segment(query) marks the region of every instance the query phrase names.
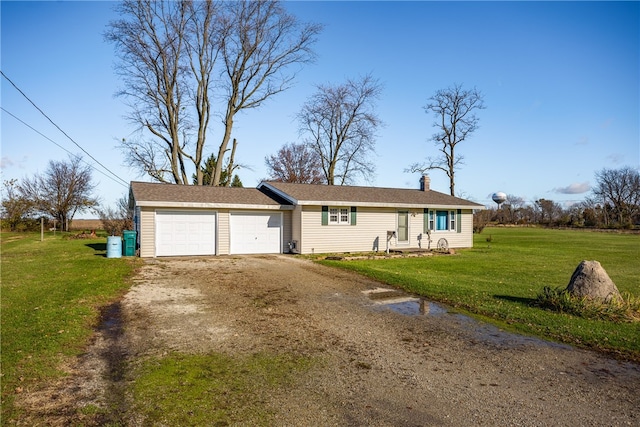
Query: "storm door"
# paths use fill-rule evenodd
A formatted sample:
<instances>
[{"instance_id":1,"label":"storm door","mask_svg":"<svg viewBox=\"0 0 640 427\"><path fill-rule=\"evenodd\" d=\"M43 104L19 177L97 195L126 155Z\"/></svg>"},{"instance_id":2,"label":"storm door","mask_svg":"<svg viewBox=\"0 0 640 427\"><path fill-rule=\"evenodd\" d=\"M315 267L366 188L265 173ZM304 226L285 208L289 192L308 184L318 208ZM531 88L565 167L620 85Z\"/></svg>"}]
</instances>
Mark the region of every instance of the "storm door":
<instances>
[{"instance_id":1,"label":"storm door","mask_svg":"<svg viewBox=\"0 0 640 427\"><path fill-rule=\"evenodd\" d=\"M398 211L398 224L397 237L398 243L408 243L409 237L409 213L406 211Z\"/></svg>"}]
</instances>

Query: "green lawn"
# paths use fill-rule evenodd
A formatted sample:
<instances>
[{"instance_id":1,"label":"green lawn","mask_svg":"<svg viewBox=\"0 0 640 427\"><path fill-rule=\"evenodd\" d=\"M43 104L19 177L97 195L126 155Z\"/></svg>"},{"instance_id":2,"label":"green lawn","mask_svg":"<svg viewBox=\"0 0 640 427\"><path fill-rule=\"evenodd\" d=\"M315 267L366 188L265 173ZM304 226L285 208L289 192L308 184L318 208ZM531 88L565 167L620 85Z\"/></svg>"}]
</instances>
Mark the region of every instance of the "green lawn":
<instances>
[{"instance_id":1,"label":"green lawn","mask_svg":"<svg viewBox=\"0 0 640 427\"><path fill-rule=\"evenodd\" d=\"M481 315L507 327L617 354L640 362L640 325L636 323L618 323L590 320L535 308L530 304L545 286L565 286L578 263L584 259L595 259L601 262L621 291L640 297L640 236L617 234L518 228L489 228L475 238L475 248L460 251L454 256L338 262L325 263L358 271L380 280ZM59 369L61 362L82 353L99 321L100 308L108 305L129 289L128 278L141 260L134 258L105 259L106 239L75 240L49 235L41 243L39 234L1 233L1 364L2 424L20 423L21 413L13 404L17 392L37 389L42 384L63 374ZM290 355L260 355L242 360L232 360L217 354L195 356L174 354L148 360L136 370L127 373L136 412L151 423L181 424L185 413L206 417L214 404L219 410L214 417L220 425L231 424L251 413L256 425L269 425L271 415L259 399L252 401L271 388L286 387L287 382L316 362ZM213 396L222 400L213 401L202 396ZM174 404L177 395L181 404Z\"/></svg>"},{"instance_id":2,"label":"green lawn","mask_svg":"<svg viewBox=\"0 0 640 427\"><path fill-rule=\"evenodd\" d=\"M41 242L39 233L2 233L1 254L1 350L2 376L1 387L3 423L20 418L19 412L13 405L16 392L37 389L40 384L64 374L58 370L61 362L82 352L99 320L100 308L119 297L129 286L127 278L132 272L138 260L129 258L106 258L106 238L98 239L75 240L62 238L61 233L45 235L45 240Z\"/></svg>"},{"instance_id":3,"label":"green lawn","mask_svg":"<svg viewBox=\"0 0 640 427\"><path fill-rule=\"evenodd\" d=\"M132 390L135 401L134 411L138 414L138 419L144 419L144 425L193 426L218 426L237 425L268 426L273 425L273 411L265 403L272 390L285 387L297 377L301 376L317 361L310 358L284 354L279 355L259 353L242 357L232 357L220 354L191 355L174 353L162 358L148 360L134 372L135 380Z\"/></svg>"},{"instance_id":4,"label":"green lawn","mask_svg":"<svg viewBox=\"0 0 640 427\"><path fill-rule=\"evenodd\" d=\"M640 235L532 228L486 228L483 233L474 235L474 249L461 250L454 256L443 256L350 261L321 261L326 264L355 271L387 283L481 316L507 328L620 355L635 360L640 360L640 323L615 323L608 321L592 320L537 308L532 303L545 286L565 287L578 264L583 260L598 260L621 291L640 298Z\"/></svg>"},{"instance_id":5,"label":"green lawn","mask_svg":"<svg viewBox=\"0 0 640 427\"><path fill-rule=\"evenodd\" d=\"M15 403L17 394L36 390L65 373L59 370L64 361L72 360L86 348L100 320L100 310L119 298L130 286L129 277L140 262L138 258L106 258L106 239L76 240L49 235L41 243L39 233L1 233L1 252L1 366L2 425L49 425L49 419L34 419L36 415L23 413ZM318 361L310 358L287 354L256 354L243 358L231 358L220 354L190 355L173 353L128 365L125 372L128 392L133 396L132 406L124 414L116 404L103 408L90 406L75 408L79 425L88 419L109 425L124 425L128 419L144 419L144 425L231 425L241 421L256 426L272 425L272 414L265 402L271 390L283 387Z\"/></svg>"}]
</instances>

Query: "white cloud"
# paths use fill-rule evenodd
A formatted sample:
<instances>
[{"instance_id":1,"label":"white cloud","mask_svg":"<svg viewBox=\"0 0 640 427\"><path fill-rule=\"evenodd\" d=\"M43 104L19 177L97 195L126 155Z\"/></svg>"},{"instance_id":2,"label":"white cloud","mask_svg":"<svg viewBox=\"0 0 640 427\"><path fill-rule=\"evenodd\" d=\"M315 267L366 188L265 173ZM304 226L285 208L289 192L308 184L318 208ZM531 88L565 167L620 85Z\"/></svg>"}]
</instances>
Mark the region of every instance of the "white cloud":
<instances>
[{"instance_id":1,"label":"white cloud","mask_svg":"<svg viewBox=\"0 0 640 427\"><path fill-rule=\"evenodd\" d=\"M614 164L617 165L623 164L625 160L625 156L622 154L617 153L613 153L606 157L606 158Z\"/></svg>"},{"instance_id":2,"label":"white cloud","mask_svg":"<svg viewBox=\"0 0 640 427\"><path fill-rule=\"evenodd\" d=\"M7 156L2 156L0 159L0 168L2 168L3 169L14 165L14 163L12 159Z\"/></svg>"},{"instance_id":3,"label":"white cloud","mask_svg":"<svg viewBox=\"0 0 640 427\"><path fill-rule=\"evenodd\" d=\"M613 122L613 119L611 118L608 119L602 122L600 127L603 129L607 129L611 127Z\"/></svg>"},{"instance_id":4,"label":"white cloud","mask_svg":"<svg viewBox=\"0 0 640 427\"><path fill-rule=\"evenodd\" d=\"M589 145L589 138L586 136L581 136L576 143L576 145L583 146Z\"/></svg>"},{"instance_id":5,"label":"white cloud","mask_svg":"<svg viewBox=\"0 0 640 427\"><path fill-rule=\"evenodd\" d=\"M589 182L584 182L582 183L573 183L566 187L558 187L553 189L553 192L561 194L580 194L588 192L591 188Z\"/></svg>"}]
</instances>

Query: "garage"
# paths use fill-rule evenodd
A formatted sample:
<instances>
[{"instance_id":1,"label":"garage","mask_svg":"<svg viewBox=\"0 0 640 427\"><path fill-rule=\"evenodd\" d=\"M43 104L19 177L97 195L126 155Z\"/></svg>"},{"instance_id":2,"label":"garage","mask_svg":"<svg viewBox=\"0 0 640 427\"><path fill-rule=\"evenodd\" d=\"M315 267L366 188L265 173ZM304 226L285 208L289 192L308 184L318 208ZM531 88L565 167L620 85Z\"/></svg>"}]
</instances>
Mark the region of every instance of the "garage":
<instances>
[{"instance_id":1,"label":"garage","mask_svg":"<svg viewBox=\"0 0 640 427\"><path fill-rule=\"evenodd\" d=\"M181 211L159 210L155 214L156 234L156 256L216 255L216 211L201 210L197 211Z\"/></svg>"},{"instance_id":2,"label":"garage","mask_svg":"<svg viewBox=\"0 0 640 427\"><path fill-rule=\"evenodd\" d=\"M232 213L230 215L230 254L258 254L281 253L282 249L282 213L278 212L273 213L263 212L248 212Z\"/></svg>"}]
</instances>

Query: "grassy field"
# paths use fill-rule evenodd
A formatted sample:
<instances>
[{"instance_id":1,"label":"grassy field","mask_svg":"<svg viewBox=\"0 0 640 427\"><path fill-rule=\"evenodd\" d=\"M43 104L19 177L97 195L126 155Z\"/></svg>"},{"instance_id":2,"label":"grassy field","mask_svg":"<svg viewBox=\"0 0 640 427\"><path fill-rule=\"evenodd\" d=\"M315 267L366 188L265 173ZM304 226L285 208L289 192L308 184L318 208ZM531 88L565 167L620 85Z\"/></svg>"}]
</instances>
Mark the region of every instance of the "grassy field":
<instances>
[{"instance_id":1,"label":"grassy field","mask_svg":"<svg viewBox=\"0 0 640 427\"><path fill-rule=\"evenodd\" d=\"M61 362L82 352L99 320L100 308L119 297L129 286L127 278L133 271L138 260L127 258L106 258L106 239L66 239L58 232L55 237L50 233L45 234L45 240L41 242L39 233L2 233L1 253L1 327L2 335L1 348L2 376L1 387L3 424L20 418L19 412L13 405L16 394L29 390L37 389L40 384L64 374L59 369Z\"/></svg>"},{"instance_id":2,"label":"grassy field","mask_svg":"<svg viewBox=\"0 0 640 427\"><path fill-rule=\"evenodd\" d=\"M545 310L534 306L534 301L546 285L553 288L566 286L574 270L582 260L598 260L621 291L640 298L640 235L532 228L486 228L482 234L474 235L474 249L459 250L456 256L443 256L350 261L323 261L324 264L352 270L429 298L480 316L508 329L549 338L583 347L596 349L640 362L640 322L624 323L589 319Z\"/></svg>"},{"instance_id":3,"label":"grassy field","mask_svg":"<svg viewBox=\"0 0 640 427\"><path fill-rule=\"evenodd\" d=\"M475 236L475 247L452 256L361 261L323 262L356 271L482 316L504 327L601 350L640 362L640 324L591 320L536 308L531 304L545 286L565 286L578 263L585 258L599 260L621 291L640 297L640 235L517 228L487 228L484 233ZM3 233L1 241L1 364L2 424L20 423L23 415L14 403L17 394L38 389L43 384L62 375L60 365L83 351L99 321L100 309L118 299L130 286L128 278L141 260L134 258L105 259L106 239L73 240L47 234L41 243L39 234L19 234ZM214 419L222 426L241 419L252 419L255 425L269 425L271 413L255 397L286 384L296 372L304 372L314 361L280 355L262 354L243 360L233 360L218 354L194 355L169 354L165 357L149 359L127 375L134 400L134 410L151 423L183 424L185 414L207 423ZM117 414L97 414L118 424Z\"/></svg>"},{"instance_id":4,"label":"grassy field","mask_svg":"<svg viewBox=\"0 0 640 427\"><path fill-rule=\"evenodd\" d=\"M77 240L64 238L59 231L56 236L47 233L42 243L39 233L1 233L1 327L2 336L0 352L2 372L1 383L2 410L0 425L49 425L49 420L25 413L15 404L18 394L35 391L65 374L59 368L85 350L100 320L100 310L119 298L130 286L129 278L141 261L137 258L106 258L106 238ZM237 360L216 353L203 355L169 354L163 357L150 358L125 373L133 400L127 414L113 404L106 408L93 407L73 408L79 421L71 425L84 425L88 419L90 424L125 425L124 417L131 416L131 410L145 419L146 425L228 425L249 419L251 425L269 426L272 415L263 403L271 389L284 386L296 373L305 371L311 363L310 359L286 355L260 354Z\"/></svg>"}]
</instances>

